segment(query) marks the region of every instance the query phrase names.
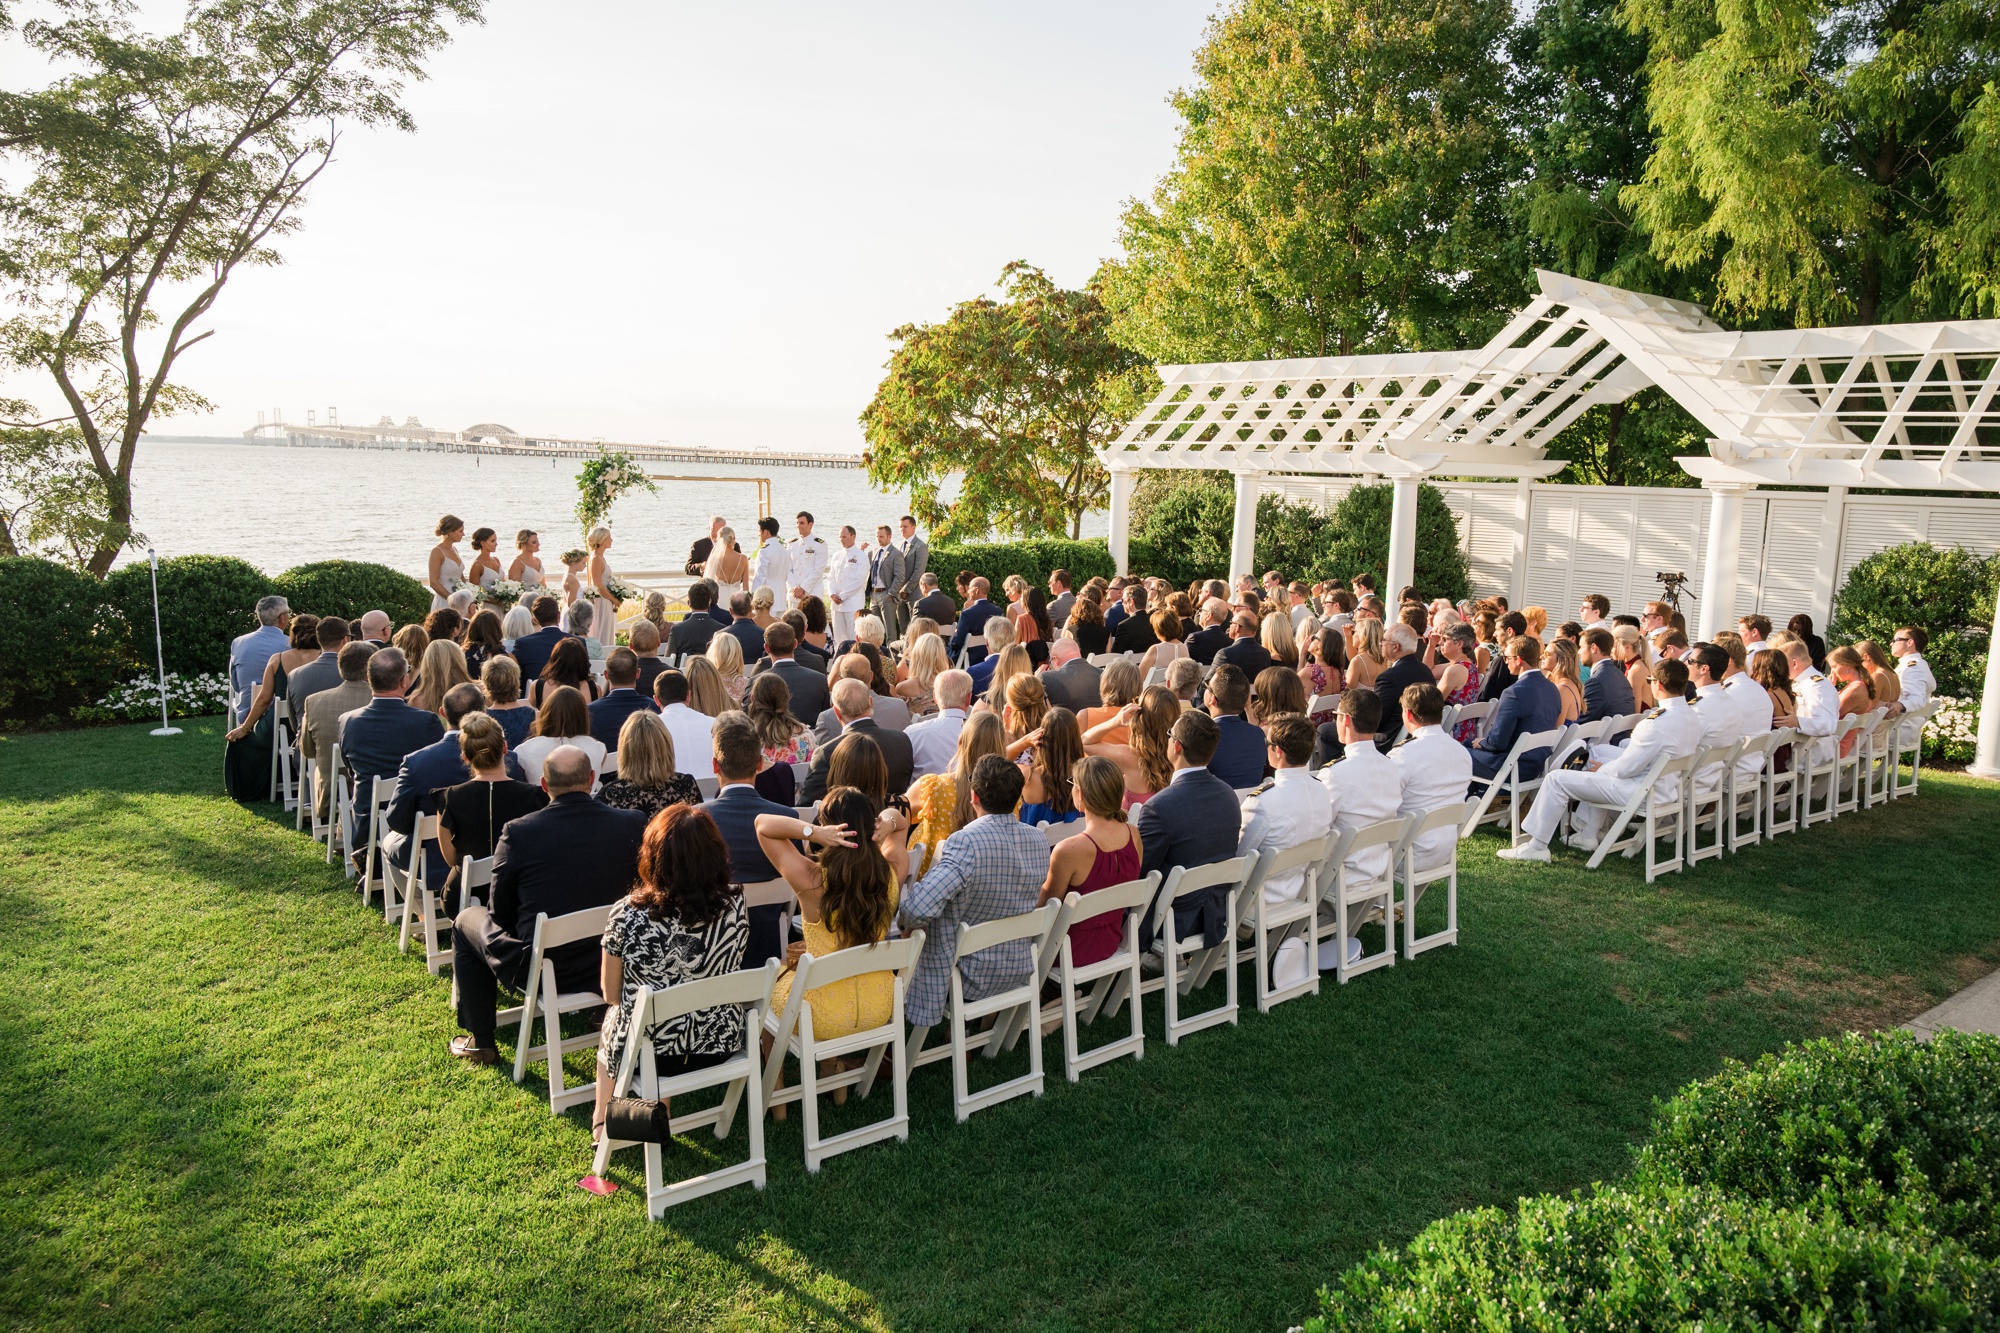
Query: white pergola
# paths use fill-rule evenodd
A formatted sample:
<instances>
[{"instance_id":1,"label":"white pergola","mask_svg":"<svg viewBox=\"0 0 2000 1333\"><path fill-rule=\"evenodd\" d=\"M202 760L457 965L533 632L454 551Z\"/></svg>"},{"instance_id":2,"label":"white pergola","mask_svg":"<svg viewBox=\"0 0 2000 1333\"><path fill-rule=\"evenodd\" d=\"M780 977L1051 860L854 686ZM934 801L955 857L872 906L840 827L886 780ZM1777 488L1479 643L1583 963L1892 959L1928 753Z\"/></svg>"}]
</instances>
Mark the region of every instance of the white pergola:
<instances>
[{"instance_id":1,"label":"white pergola","mask_svg":"<svg viewBox=\"0 0 2000 1333\"><path fill-rule=\"evenodd\" d=\"M1120 571L1127 569L1130 499L1138 470L1219 468L1235 475L1236 497L1229 577L1252 573L1257 499L1266 475L1387 478L1395 487L1387 577L1392 590L1412 581L1418 485L1424 478L1542 479L1563 466L1545 458L1545 445L1591 405L1620 402L1644 387L1658 385L1711 432L1708 455L1677 459L1712 495L1698 632L1718 633L1736 602L1743 496L1760 485L2000 492L2000 319L1739 333L1720 328L1697 306L1542 271L1541 293L1481 349L1159 367L1161 392L1102 452L1111 480L1110 545ZM2000 778L2000 611L1986 675L1976 772Z\"/></svg>"}]
</instances>

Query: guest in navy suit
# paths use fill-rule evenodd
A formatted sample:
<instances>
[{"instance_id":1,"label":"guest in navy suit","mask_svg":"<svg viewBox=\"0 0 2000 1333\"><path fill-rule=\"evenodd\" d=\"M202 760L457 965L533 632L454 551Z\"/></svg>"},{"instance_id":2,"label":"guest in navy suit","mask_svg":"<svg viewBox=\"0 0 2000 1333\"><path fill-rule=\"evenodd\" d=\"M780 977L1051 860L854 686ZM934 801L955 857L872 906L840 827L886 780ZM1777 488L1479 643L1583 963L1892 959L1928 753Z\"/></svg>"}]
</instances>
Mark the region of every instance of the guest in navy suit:
<instances>
[{"instance_id":1,"label":"guest in navy suit","mask_svg":"<svg viewBox=\"0 0 2000 1333\"><path fill-rule=\"evenodd\" d=\"M484 693L479 685L466 681L448 690L440 706L446 731L440 740L405 757L399 772L397 795L386 811L383 850L396 869L407 870L411 865L410 846L418 817L438 814L436 796L441 790L471 781L473 774L464 761L459 741L459 724L466 715L484 710ZM433 889L441 891L449 871L434 839L425 842L427 856L426 881Z\"/></svg>"},{"instance_id":2,"label":"guest in navy suit","mask_svg":"<svg viewBox=\"0 0 2000 1333\"><path fill-rule=\"evenodd\" d=\"M653 700L635 689L639 674L638 656L630 649L622 647L613 650L607 658L605 671L608 690L604 697L588 705L591 735L606 747L607 753L615 753L620 732L626 719L635 713L643 711L659 713L659 707Z\"/></svg>"},{"instance_id":3,"label":"guest in navy suit","mask_svg":"<svg viewBox=\"0 0 2000 1333\"><path fill-rule=\"evenodd\" d=\"M1385 730L1377 737L1377 745L1386 754L1402 726L1402 700L1404 691L1412 685L1436 685L1435 673L1420 659L1418 634L1409 626L1400 622L1386 627L1383 637L1383 649L1389 660L1377 677L1374 687L1382 707L1381 716Z\"/></svg>"},{"instance_id":4,"label":"guest in navy suit","mask_svg":"<svg viewBox=\"0 0 2000 1333\"><path fill-rule=\"evenodd\" d=\"M989 600L990 585L985 578L974 578L969 585L970 600L959 612L957 628L948 645L948 656L952 664L956 665L968 637L984 637L986 623L994 618L1006 619L1004 610ZM975 664L983 660L987 654L985 649L973 648L967 665Z\"/></svg>"},{"instance_id":5,"label":"guest in navy suit","mask_svg":"<svg viewBox=\"0 0 2000 1333\"><path fill-rule=\"evenodd\" d=\"M752 603L750 592L736 592L731 595L728 609L732 617L731 623L725 627L725 632L736 638L741 648L743 659L746 663L755 663L765 654L764 633L751 617Z\"/></svg>"},{"instance_id":6,"label":"guest in navy suit","mask_svg":"<svg viewBox=\"0 0 2000 1333\"><path fill-rule=\"evenodd\" d=\"M1500 697L1486 735L1469 745L1476 777L1491 778L1497 773L1520 735L1551 730L1560 723L1562 707L1560 691L1539 669L1541 646L1537 639L1522 634L1509 641L1505 651L1506 668L1515 678ZM1538 778L1549 753L1546 748L1524 752L1518 767L1521 779Z\"/></svg>"},{"instance_id":7,"label":"guest in navy suit","mask_svg":"<svg viewBox=\"0 0 2000 1333\"><path fill-rule=\"evenodd\" d=\"M1215 722L1200 712L1186 712L1174 722L1167 751L1175 773L1166 788L1145 801L1135 825L1143 845L1142 876L1158 870L1164 882L1173 867L1200 867L1235 856L1242 824L1239 802L1229 784L1208 770L1219 737ZM1227 891L1220 887L1186 899L1175 907L1175 937L1184 939L1199 931L1208 945L1221 944L1230 925L1226 918ZM1151 911L1145 924L1151 929Z\"/></svg>"},{"instance_id":8,"label":"guest in navy suit","mask_svg":"<svg viewBox=\"0 0 2000 1333\"><path fill-rule=\"evenodd\" d=\"M1248 612L1239 612L1231 620L1229 630L1232 642L1217 654L1217 660L1237 667L1247 680L1252 680L1278 661L1262 646L1258 638L1259 624L1255 616Z\"/></svg>"},{"instance_id":9,"label":"guest in navy suit","mask_svg":"<svg viewBox=\"0 0 2000 1333\"><path fill-rule=\"evenodd\" d=\"M445 729L442 720L435 714L410 707L404 699L409 677L407 658L399 649L386 647L369 658L368 675L372 697L369 705L342 716L339 732L343 766L355 784L354 823L349 827L347 844L357 858L363 856L368 837L372 778L397 776L407 756L442 739Z\"/></svg>"},{"instance_id":10,"label":"guest in navy suit","mask_svg":"<svg viewBox=\"0 0 2000 1333\"><path fill-rule=\"evenodd\" d=\"M1225 662L1217 666L1208 683L1209 713L1217 728L1217 742L1206 768L1232 789L1255 787L1264 780L1267 748L1263 730L1247 720L1245 714L1250 692L1249 680L1236 667Z\"/></svg>"},{"instance_id":11,"label":"guest in navy suit","mask_svg":"<svg viewBox=\"0 0 2000 1333\"><path fill-rule=\"evenodd\" d=\"M1581 634L1580 651L1581 661L1587 673L1584 683L1585 709L1578 721L1586 722L1638 712L1631 684L1613 656L1614 639L1610 632L1600 628L1592 628Z\"/></svg>"},{"instance_id":12,"label":"guest in navy suit","mask_svg":"<svg viewBox=\"0 0 2000 1333\"><path fill-rule=\"evenodd\" d=\"M1227 605L1220 598L1210 597L1205 600L1202 607L1202 627L1187 636L1185 643L1188 654L1204 667L1210 665L1218 653L1230 643L1227 624L1230 614Z\"/></svg>"},{"instance_id":13,"label":"guest in navy suit","mask_svg":"<svg viewBox=\"0 0 2000 1333\"><path fill-rule=\"evenodd\" d=\"M734 713L717 720L712 739L714 765L719 787L716 797L702 805L720 830L729 850L732 882L751 885L780 877L762 850L753 827L759 814L794 815L794 809L767 800L757 793L753 783L762 759L762 744L754 727L743 714ZM784 944L779 935L784 908L778 905L749 907L749 938L743 967L760 967L767 959L783 957Z\"/></svg>"},{"instance_id":14,"label":"guest in navy suit","mask_svg":"<svg viewBox=\"0 0 2000 1333\"><path fill-rule=\"evenodd\" d=\"M539 629L517 639L513 654L524 682L537 679L545 668L556 643L566 636L559 625L561 610L559 600L550 595L536 601L531 609Z\"/></svg>"}]
</instances>

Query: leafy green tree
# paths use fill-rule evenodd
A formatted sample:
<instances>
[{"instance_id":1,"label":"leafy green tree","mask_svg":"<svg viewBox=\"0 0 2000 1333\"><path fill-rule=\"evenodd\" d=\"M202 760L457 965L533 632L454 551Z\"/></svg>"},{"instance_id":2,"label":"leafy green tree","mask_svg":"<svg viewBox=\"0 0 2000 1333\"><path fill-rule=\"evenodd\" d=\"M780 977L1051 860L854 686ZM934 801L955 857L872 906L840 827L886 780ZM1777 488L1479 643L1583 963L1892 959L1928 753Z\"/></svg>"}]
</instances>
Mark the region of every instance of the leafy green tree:
<instances>
[{"instance_id":1,"label":"leafy green tree","mask_svg":"<svg viewBox=\"0 0 2000 1333\"><path fill-rule=\"evenodd\" d=\"M43 376L58 406L47 420L19 423L20 429L69 429L101 491L100 529L83 565L102 576L132 533L132 464L149 418L209 406L176 377L179 359L214 330L196 331L238 268L279 263L276 241L300 225L299 209L347 125L414 126L398 100L402 80L422 77L421 60L445 42L449 20L478 20L481 0L210 0L190 6L180 31L154 36L133 27L128 5L109 0L73 0L51 18L22 24L19 38L62 72L38 91L0 93L0 160L9 168L0 191L0 265L20 312L0 327L0 349L18 370Z\"/></svg>"},{"instance_id":2,"label":"leafy green tree","mask_svg":"<svg viewBox=\"0 0 2000 1333\"><path fill-rule=\"evenodd\" d=\"M860 417L868 441L867 474L877 487L910 490L913 516L932 528L938 541L972 539L993 531L1028 536L1080 532L1081 516L1107 503L1109 478L1096 452L1116 436L1152 377L1142 358L1111 341L1110 318L1095 284L1081 291L1060 288L1035 267L1016 260L1000 274L1001 301L982 296L962 303L940 324L905 324L889 336L898 343L874 397ZM941 487L954 476L962 478L957 496L946 503Z\"/></svg>"},{"instance_id":3,"label":"leafy green tree","mask_svg":"<svg viewBox=\"0 0 2000 1333\"><path fill-rule=\"evenodd\" d=\"M0 400L0 556L34 554L81 568L107 536L107 494L101 478L91 466L75 427L36 422L31 404L17 400ZM126 530L126 539L137 542L144 539Z\"/></svg>"},{"instance_id":4,"label":"leafy green tree","mask_svg":"<svg viewBox=\"0 0 2000 1333\"><path fill-rule=\"evenodd\" d=\"M1386 600L1401 591L1386 584L1393 501L1393 485L1355 486L1344 494L1326 524L1333 538L1309 577L1350 579L1364 571L1372 573ZM1419 486L1413 580L1423 598L1447 597L1455 601L1471 595L1470 576L1456 520L1442 492L1427 483Z\"/></svg>"},{"instance_id":5,"label":"leafy green tree","mask_svg":"<svg viewBox=\"0 0 2000 1333\"><path fill-rule=\"evenodd\" d=\"M1829 639L1841 645L1869 637L1887 650L1895 630L1902 625L1922 626L1929 636L1928 657L1942 695L1977 699L1981 689L2000 580L2000 559L1988 559L1961 547L1942 548L1915 541L1881 551L1856 563L1837 595Z\"/></svg>"},{"instance_id":6,"label":"leafy green tree","mask_svg":"<svg viewBox=\"0 0 2000 1333\"><path fill-rule=\"evenodd\" d=\"M1502 40L1512 16L1508 0L1442 0L1414 7L1377 0L1242 0L1213 22L1196 57L1197 83L1172 98L1184 124L1177 161L1147 202L1130 201L1122 223L1123 257L1102 272L1121 341L1162 362L1328 355L1475 344L1491 334L1524 293L1524 253L1505 206L1517 161L1509 131Z\"/></svg>"},{"instance_id":7,"label":"leafy green tree","mask_svg":"<svg viewBox=\"0 0 2000 1333\"><path fill-rule=\"evenodd\" d=\"M1805 324L1906 320L1994 305L1993 165L2000 159L2000 16L1991 0L1814 0L1790 6L1718 0L1625 0L1624 16L1649 42L1647 107L1658 140L1639 181L1621 193L1663 264L1683 272L1714 264L1715 308L1743 320L1775 316Z\"/></svg>"}]
</instances>

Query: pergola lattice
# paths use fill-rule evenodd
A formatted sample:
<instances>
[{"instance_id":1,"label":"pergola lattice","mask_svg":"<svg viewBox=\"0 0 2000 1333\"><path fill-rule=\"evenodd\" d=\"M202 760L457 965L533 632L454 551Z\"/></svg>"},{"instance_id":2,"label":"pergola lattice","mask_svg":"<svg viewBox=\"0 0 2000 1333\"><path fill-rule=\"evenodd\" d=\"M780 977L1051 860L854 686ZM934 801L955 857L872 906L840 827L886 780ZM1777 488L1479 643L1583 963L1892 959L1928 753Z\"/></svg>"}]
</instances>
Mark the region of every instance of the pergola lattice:
<instances>
[{"instance_id":1,"label":"pergola lattice","mask_svg":"<svg viewBox=\"0 0 2000 1333\"><path fill-rule=\"evenodd\" d=\"M1560 470L1544 447L1591 405L1619 402L1648 385L1660 386L1711 432L1708 455L1676 460L1712 493L1699 632L1712 635L1736 597L1742 497L1759 484L1921 490L2000 491L2000 319L1738 333L1720 328L1700 307L1543 271L1538 296L1483 347L1458 351L1162 366L1162 390L1102 453L1111 477L1111 546L1120 571L1126 569L1131 490L1137 470L1222 469L1234 473L1237 487L1230 578L1252 571L1257 498L1266 474L1383 476L1395 485L1388 577L1392 590L1410 582L1413 569L1417 487L1424 477L1539 479ZM1981 724L1979 769L2000 777L2000 614L1997 618Z\"/></svg>"}]
</instances>

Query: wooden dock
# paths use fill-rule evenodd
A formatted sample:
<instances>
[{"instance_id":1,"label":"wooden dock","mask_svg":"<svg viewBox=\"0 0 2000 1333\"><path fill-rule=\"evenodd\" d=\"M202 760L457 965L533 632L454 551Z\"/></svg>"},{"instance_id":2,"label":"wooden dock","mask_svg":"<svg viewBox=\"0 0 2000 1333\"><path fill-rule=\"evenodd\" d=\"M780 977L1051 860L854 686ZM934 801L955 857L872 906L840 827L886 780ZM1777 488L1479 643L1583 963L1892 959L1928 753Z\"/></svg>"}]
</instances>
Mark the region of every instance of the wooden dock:
<instances>
[{"instance_id":1,"label":"wooden dock","mask_svg":"<svg viewBox=\"0 0 2000 1333\"><path fill-rule=\"evenodd\" d=\"M277 447L393 451L557 458L589 458L602 449L626 453L638 461L783 467L856 469L864 466L861 455L789 450L749 450L520 436L468 439L462 433L414 427L388 428L265 425L243 432L244 442Z\"/></svg>"}]
</instances>

